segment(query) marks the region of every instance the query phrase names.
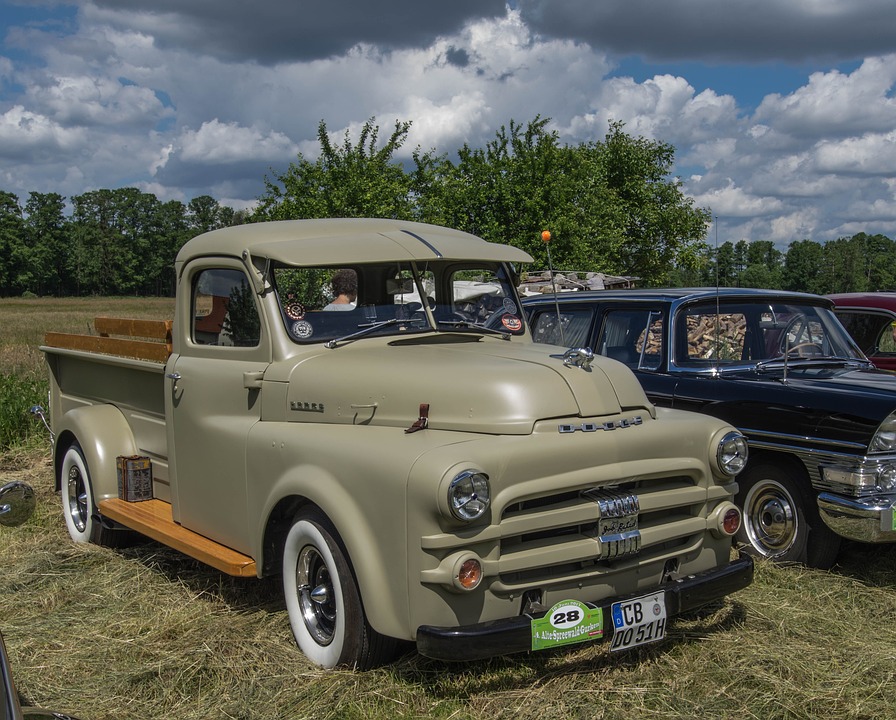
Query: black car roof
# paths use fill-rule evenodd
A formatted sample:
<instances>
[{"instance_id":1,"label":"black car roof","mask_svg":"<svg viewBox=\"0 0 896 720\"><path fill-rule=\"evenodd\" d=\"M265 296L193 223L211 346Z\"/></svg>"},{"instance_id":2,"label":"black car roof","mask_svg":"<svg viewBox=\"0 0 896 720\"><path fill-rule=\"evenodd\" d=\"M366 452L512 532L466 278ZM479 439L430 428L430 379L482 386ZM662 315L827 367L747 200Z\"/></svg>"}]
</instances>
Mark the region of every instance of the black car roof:
<instances>
[{"instance_id":1,"label":"black car roof","mask_svg":"<svg viewBox=\"0 0 896 720\"><path fill-rule=\"evenodd\" d=\"M553 302L555 297L561 303L586 301L595 299L604 300L666 301L692 301L718 298L728 300L733 299L752 300L761 299L810 303L829 307L834 304L828 299L818 295L788 291L746 288L664 288L577 291L556 293L549 293L523 298L523 304L539 304L547 300Z\"/></svg>"}]
</instances>

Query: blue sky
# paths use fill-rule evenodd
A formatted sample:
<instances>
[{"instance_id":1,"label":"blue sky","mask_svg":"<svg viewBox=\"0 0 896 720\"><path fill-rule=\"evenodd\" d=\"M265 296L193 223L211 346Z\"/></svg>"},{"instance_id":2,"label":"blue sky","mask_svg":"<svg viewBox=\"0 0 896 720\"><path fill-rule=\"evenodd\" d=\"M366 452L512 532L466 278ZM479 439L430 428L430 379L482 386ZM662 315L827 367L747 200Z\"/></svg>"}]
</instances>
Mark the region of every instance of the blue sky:
<instances>
[{"instance_id":1,"label":"blue sky","mask_svg":"<svg viewBox=\"0 0 896 720\"><path fill-rule=\"evenodd\" d=\"M0 5L0 190L16 193L23 206L30 192L57 192L68 197L99 188L137 187L166 200L209 195L236 208L250 207L264 189L264 177L283 169L301 153L312 160L317 155L317 124L323 119L336 140L356 132L372 116L387 133L397 119L413 123L405 154L417 146L444 152L489 141L501 125L549 116L562 141L571 144L603 139L610 121L622 120L628 132L673 144L684 192L718 218L718 240L772 240L782 248L797 239L827 240L862 232L896 235L896 4L889 0L757 0L723 3L713 0L454 0L450 3L422 3L417 0L308 0L286 3L275 0L71 0L1 0Z\"/></svg>"}]
</instances>

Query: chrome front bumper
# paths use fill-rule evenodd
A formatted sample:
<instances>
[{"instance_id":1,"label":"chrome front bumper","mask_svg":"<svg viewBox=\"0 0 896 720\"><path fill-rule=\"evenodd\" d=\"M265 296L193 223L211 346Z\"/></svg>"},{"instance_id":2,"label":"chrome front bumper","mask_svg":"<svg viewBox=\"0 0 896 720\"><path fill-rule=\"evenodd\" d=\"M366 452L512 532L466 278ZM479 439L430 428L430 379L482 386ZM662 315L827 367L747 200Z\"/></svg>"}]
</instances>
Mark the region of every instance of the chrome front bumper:
<instances>
[{"instance_id":1,"label":"chrome front bumper","mask_svg":"<svg viewBox=\"0 0 896 720\"><path fill-rule=\"evenodd\" d=\"M821 517L827 526L837 534L848 539L871 543L881 543L896 542L896 495L881 495L865 498L850 498L823 491L818 497L818 506Z\"/></svg>"}]
</instances>

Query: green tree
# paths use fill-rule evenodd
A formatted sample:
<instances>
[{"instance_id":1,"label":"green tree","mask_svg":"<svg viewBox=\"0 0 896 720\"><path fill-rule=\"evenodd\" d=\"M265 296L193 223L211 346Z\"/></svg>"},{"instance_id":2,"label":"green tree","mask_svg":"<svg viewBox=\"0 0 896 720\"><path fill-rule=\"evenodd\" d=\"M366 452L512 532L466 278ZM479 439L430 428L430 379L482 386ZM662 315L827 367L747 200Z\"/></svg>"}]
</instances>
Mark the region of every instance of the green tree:
<instances>
[{"instance_id":1,"label":"green tree","mask_svg":"<svg viewBox=\"0 0 896 720\"><path fill-rule=\"evenodd\" d=\"M746 244L744 267L739 276L739 287L778 289L782 287L783 279L782 267L783 255L775 246L773 242L757 240Z\"/></svg>"},{"instance_id":2,"label":"green tree","mask_svg":"<svg viewBox=\"0 0 896 720\"><path fill-rule=\"evenodd\" d=\"M31 192L25 207L25 217L24 230L29 254L28 258L29 270L29 290L39 295L65 295L69 286L66 270L69 260L70 246L68 240L64 197L56 193L43 193Z\"/></svg>"},{"instance_id":3,"label":"green tree","mask_svg":"<svg viewBox=\"0 0 896 720\"><path fill-rule=\"evenodd\" d=\"M347 130L342 145L333 145L323 120L317 130L322 153L314 163L300 155L283 174L265 180L266 191L259 199L259 204L252 217L253 221L334 217L383 217L409 219L412 215L410 192L410 178L401 165L393 161L394 153L404 145L411 123L397 121L389 139L379 148L379 128L372 117L363 125L357 143L353 143Z\"/></svg>"},{"instance_id":4,"label":"green tree","mask_svg":"<svg viewBox=\"0 0 896 720\"><path fill-rule=\"evenodd\" d=\"M711 216L708 210L694 207L693 199L684 196L680 180L671 176L674 159L674 147L666 143L631 136L624 132L624 123L616 122L611 124L602 147L598 148L605 171L606 180L623 218L622 234L611 250L611 263L623 274L638 275L649 281L662 281L673 266L694 266L698 260L701 244L704 239Z\"/></svg>"},{"instance_id":5,"label":"green tree","mask_svg":"<svg viewBox=\"0 0 896 720\"><path fill-rule=\"evenodd\" d=\"M822 281L822 269L824 264L823 251L823 246L818 243L808 239L792 242L784 256L783 274L783 289L821 294L826 291Z\"/></svg>"},{"instance_id":6,"label":"green tree","mask_svg":"<svg viewBox=\"0 0 896 720\"><path fill-rule=\"evenodd\" d=\"M20 293L20 280L23 270L22 264L24 260L24 227L21 208L17 196L12 193L0 191L0 294L7 296Z\"/></svg>"},{"instance_id":7,"label":"green tree","mask_svg":"<svg viewBox=\"0 0 896 720\"><path fill-rule=\"evenodd\" d=\"M723 287L737 287L738 277L738 269L736 248L734 243L726 241L713 252L714 259L712 276L708 284Z\"/></svg>"},{"instance_id":8,"label":"green tree","mask_svg":"<svg viewBox=\"0 0 896 720\"><path fill-rule=\"evenodd\" d=\"M214 197L203 195L194 198L188 203L186 217L187 224L194 236L226 226L224 209Z\"/></svg>"},{"instance_id":9,"label":"green tree","mask_svg":"<svg viewBox=\"0 0 896 720\"><path fill-rule=\"evenodd\" d=\"M841 238L825 243L823 247L820 283L823 292L828 293L851 292L861 292L868 289L868 275L866 269L865 244L865 236L855 236L851 238Z\"/></svg>"},{"instance_id":10,"label":"green tree","mask_svg":"<svg viewBox=\"0 0 896 720\"><path fill-rule=\"evenodd\" d=\"M869 236L864 233L860 233L853 237L863 245L863 256L865 260L865 276L867 289L875 291L879 290L896 289L896 243L888 237L878 234Z\"/></svg>"},{"instance_id":11,"label":"green tree","mask_svg":"<svg viewBox=\"0 0 896 720\"><path fill-rule=\"evenodd\" d=\"M548 119L537 118L525 126L511 120L509 130L503 126L484 148L473 148L465 144L458 153L458 163L428 155L416 155L415 187L418 199L418 216L425 221L441 223L473 233L493 242L512 244L530 252L537 266L547 267L547 249L541 239L541 230L552 232L551 253L556 268L611 271L605 257L604 247L613 236L618 225L605 183L601 179L604 170L597 164L595 154L584 149L561 146L556 133L547 130Z\"/></svg>"}]
</instances>

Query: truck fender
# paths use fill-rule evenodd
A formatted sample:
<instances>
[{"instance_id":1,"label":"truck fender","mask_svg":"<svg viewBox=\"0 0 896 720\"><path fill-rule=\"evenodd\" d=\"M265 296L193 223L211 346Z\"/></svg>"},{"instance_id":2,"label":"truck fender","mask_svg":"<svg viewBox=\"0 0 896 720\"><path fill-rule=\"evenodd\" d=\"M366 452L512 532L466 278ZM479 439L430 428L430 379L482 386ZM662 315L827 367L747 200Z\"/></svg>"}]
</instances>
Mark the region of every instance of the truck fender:
<instances>
[{"instance_id":1,"label":"truck fender","mask_svg":"<svg viewBox=\"0 0 896 720\"><path fill-rule=\"evenodd\" d=\"M54 451L54 471L56 490L60 490L59 468L66 451L75 441L80 445L90 472L93 496L96 502L118 496L116 458L120 456L136 455L138 451L133 435L125 417L117 407L108 403L75 408L65 413L58 423Z\"/></svg>"},{"instance_id":2,"label":"truck fender","mask_svg":"<svg viewBox=\"0 0 896 720\"><path fill-rule=\"evenodd\" d=\"M354 573L368 621L378 633L391 637L408 638L407 566L405 528L391 527L402 539L398 541L383 542L380 531L371 524L369 515L360 502L323 468L305 465L299 468L300 473L281 477L273 487L263 514L269 524L279 505L295 506L297 500L302 505L316 506L324 513L334 527L346 551ZM383 553L383 547L397 548L401 557L386 558ZM263 537L256 537L258 545L256 552L260 553Z\"/></svg>"}]
</instances>

